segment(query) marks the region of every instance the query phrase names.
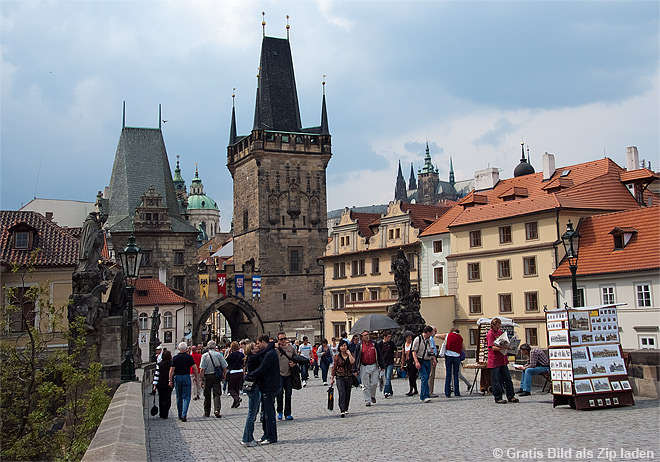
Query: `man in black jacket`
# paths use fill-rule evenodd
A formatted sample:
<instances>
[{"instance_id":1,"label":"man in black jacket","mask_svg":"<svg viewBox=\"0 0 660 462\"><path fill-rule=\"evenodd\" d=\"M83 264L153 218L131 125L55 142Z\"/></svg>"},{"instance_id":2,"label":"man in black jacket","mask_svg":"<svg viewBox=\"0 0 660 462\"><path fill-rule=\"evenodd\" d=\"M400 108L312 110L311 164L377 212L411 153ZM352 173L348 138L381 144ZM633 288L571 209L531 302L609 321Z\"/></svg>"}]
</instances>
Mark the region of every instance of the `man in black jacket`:
<instances>
[{"instance_id":1,"label":"man in black jacket","mask_svg":"<svg viewBox=\"0 0 660 462\"><path fill-rule=\"evenodd\" d=\"M264 434L259 442L260 445L272 444L277 442L277 433L275 411L275 399L280 387L280 370L278 356L275 350L271 347L264 355L258 368L246 375L245 380L250 381L254 381L258 386L261 393L261 404L264 415L262 429L263 427ZM264 334L257 339L261 349L266 349L269 345L269 336Z\"/></svg>"}]
</instances>

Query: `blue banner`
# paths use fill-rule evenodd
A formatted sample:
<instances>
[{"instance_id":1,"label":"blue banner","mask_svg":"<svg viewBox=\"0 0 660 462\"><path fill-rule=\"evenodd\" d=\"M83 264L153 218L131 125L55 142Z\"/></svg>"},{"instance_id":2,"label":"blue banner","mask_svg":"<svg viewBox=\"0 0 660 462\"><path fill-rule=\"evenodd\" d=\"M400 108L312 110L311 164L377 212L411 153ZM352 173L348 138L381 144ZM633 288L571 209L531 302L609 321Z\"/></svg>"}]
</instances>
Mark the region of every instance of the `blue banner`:
<instances>
[{"instance_id":1,"label":"blue banner","mask_svg":"<svg viewBox=\"0 0 660 462\"><path fill-rule=\"evenodd\" d=\"M245 297L244 288L244 275L238 273L235 277L236 295L238 296L239 292L243 297Z\"/></svg>"},{"instance_id":2,"label":"blue banner","mask_svg":"<svg viewBox=\"0 0 660 462\"><path fill-rule=\"evenodd\" d=\"M252 296L253 300L258 299L260 299L261 289L261 275L253 275L252 280L252 285L253 291Z\"/></svg>"}]
</instances>

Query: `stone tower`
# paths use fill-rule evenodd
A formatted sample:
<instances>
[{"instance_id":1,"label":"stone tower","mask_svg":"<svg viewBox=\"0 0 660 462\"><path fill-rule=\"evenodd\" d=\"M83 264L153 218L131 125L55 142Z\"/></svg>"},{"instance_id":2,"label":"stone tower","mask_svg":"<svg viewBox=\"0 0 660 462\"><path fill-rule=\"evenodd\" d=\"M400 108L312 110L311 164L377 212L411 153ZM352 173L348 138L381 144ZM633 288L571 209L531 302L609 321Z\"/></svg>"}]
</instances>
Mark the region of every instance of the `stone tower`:
<instances>
[{"instance_id":1,"label":"stone tower","mask_svg":"<svg viewBox=\"0 0 660 462\"><path fill-rule=\"evenodd\" d=\"M402 174L401 166L399 161L397 177L396 182L394 200L396 201L407 202L407 195L406 184Z\"/></svg>"},{"instance_id":2,"label":"stone tower","mask_svg":"<svg viewBox=\"0 0 660 462\"><path fill-rule=\"evenodd\" d=\"M319 326L318 307L322 303L323 269L316 260L323 255L328 236L326 216L326 168L331 156L331 137L329 133L324 90L322 101L320 126L303 128L301 123L290 44L290 40L263 36L253 127L249 135L237 136L235 110L233 106L229 145L227 149L227 165L233 179L233 247L236 272L245 271L247 293L250 289L249 281L251 268L262 277L261 299L249 301L263 322L264 330L272 335L281 328L293 334L296 328Z\"/></svg>"},{"instance_id":3,"label":"stone tower","mask_svg":"<svg viewBox=\"0 0 660 462\"><path fill-rule=\"evenodd\" d=\"M428 143L427 141L426 146L425 161L424 165L420 170L418 176L418 193L417 204L434 205L437 203L437 198L436 193L439 181L439 175L438 170L432 163Z\"/></svg>"}]
</instances>

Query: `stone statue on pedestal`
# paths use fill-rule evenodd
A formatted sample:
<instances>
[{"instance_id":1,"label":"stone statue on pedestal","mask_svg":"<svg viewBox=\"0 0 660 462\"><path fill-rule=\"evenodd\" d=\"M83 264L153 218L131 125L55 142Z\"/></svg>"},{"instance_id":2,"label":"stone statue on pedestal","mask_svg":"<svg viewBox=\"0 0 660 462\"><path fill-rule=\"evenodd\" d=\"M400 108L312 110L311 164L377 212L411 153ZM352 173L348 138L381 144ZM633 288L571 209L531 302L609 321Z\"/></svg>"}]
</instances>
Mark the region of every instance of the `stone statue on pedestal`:
<instances>
[{"instance_id":1,"label":"stone statue on pedestal","mask_svg":"<svg viewBox=\"0 0 660 462\"><path fill-rule=\"evenodd\" d=\"M388 307L388 315L401 326L402 331L393 334L392 339L398 347L402 345L405 339L401 333L407 331L412 332L415 336L420 334L426 323L420 312L420 308L421 304L419 294L416 289L411 290L410 279L410 264L406 258L403 249L399 249L396 257L391 266L398 292L398 300L395 304Z\"/></svg>"}]
</instances>

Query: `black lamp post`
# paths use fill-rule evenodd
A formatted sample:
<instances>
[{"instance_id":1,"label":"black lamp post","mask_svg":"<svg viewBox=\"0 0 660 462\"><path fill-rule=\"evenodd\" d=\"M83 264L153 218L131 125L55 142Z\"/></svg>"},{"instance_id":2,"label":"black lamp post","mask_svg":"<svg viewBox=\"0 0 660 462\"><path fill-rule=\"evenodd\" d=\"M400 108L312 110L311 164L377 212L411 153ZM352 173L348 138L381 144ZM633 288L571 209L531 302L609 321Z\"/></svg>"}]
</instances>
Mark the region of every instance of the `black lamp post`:
<instances>
[{"instance_id":1,"label":"black lamp post","mask_svg":"<svg viewBox=\"0 0 660 462\"><path fill-rule=\"evenodd\" d=\"M136 244L135 237L132 233L124 250L118 253L126 282L126 290L128 302L128 308L126 326L126 351L121 364L121 381L136 381L133 351L133 296L143 254L141 250Z\"/></svg>"},{"instance_id":2,"label":"black lamp post","mask_svg":"<svg viewBox=\"0 0 660 462\"><path fill-rule=\"evenodd\" d=\"M567 226L567 231L562 236L562 241L564 246L572 277L572 289L573 307L580 305L577 288L577 266L580 235L577 231L573 229L573 224L569 219Z\"/></svg>"},{"instance_id":3,"label":"black lamp post","mask_svg":"<svg viewBox=\"0 0 660 462\"><path fill-rule=\"evenodd\" d=\"M320 332L321 342L325 336L324 335L324 307L322 303L321 303L317 309L319 314L320 324Z\"/></svg>"}]
</instances>

